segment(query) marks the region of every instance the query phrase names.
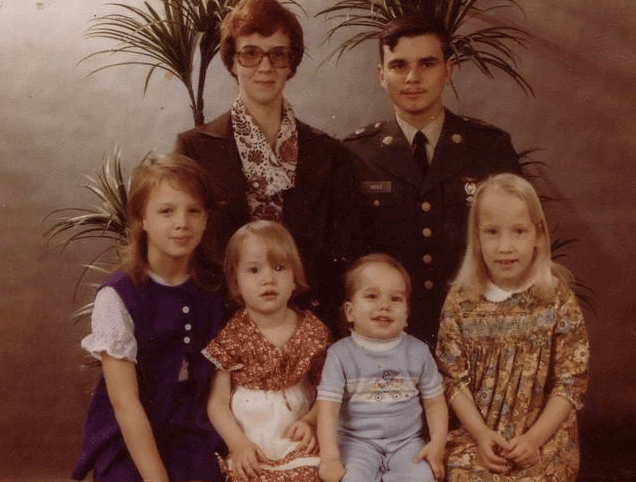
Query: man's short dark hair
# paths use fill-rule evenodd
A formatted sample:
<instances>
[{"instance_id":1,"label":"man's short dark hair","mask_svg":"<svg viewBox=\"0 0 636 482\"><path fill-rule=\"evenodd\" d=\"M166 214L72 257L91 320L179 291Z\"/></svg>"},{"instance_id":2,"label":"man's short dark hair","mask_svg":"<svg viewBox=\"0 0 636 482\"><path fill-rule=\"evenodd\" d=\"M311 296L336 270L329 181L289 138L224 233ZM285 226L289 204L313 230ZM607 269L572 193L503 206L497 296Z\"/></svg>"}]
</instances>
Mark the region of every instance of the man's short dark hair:
<instances>
[{"instance_id":1,"label":"man's short dark hair","mask_svg":"<svg viewBox=\"0 0 636 482\"><path fill-rule=\"evenodd\" d=\"M388 47L391 52L393 50L401 38L405 37L409 38L424 35L432 35L437 36L441 43L444 60L448 60L452 52L450 48L450 36L444 27L430 18L425 13L419 14L411 14L398 17L388 22L379 35L379 51L381 63L384 61L384 46Z\"/></svg>"}]
</instances>

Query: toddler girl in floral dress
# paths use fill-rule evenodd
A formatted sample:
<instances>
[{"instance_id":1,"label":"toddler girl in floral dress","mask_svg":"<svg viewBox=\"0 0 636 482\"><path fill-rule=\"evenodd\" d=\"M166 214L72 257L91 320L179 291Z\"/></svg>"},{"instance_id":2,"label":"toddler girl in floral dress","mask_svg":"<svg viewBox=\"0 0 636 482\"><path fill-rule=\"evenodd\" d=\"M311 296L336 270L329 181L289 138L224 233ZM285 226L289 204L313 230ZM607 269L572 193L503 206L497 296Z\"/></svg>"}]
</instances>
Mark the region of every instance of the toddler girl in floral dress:
<instances>
[{"instance_id":1,"label":"toddler girl in floral dress","mask_svg":"<svg viewBox=\"0 0 636 482\"><path fill-rule=\"evenodd\" d=\"M245 225L232 236L227 246L224 268L230 297L244 305L202 352L219 368L214 377L208 407L210 421L228 446L229 454L223 466L228 480L232 481L255 477L266 482L296 481L303 482L319 481L317 469L319 461L315 434L316 414L313 401L330 335L325 325L310 312L297 310L291 302L294 296L306 288L305 277L296 246L289 232L277 222L259 220Z\"/></svg>"}]
</instances>

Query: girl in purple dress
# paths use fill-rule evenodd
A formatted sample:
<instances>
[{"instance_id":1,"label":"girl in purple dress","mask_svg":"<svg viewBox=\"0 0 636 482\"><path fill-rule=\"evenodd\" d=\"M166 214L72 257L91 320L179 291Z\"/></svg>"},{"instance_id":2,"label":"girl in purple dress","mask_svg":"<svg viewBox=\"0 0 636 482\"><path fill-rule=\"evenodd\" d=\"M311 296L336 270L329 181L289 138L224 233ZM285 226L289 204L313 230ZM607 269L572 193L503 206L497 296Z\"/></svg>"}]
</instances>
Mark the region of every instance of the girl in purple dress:
<instances>
[{"instance_id":1,"label":"girl in purple dress","mask_svg":"<svg viewBox=\"0 0 636 482\"><path fill-rule=\"evenodd\" d=\"M156 482L221 481L214 453L222 450L222 443L207 420L205 409L211 366L200 353L208 340L215 335L222 317L222 302L220 296L205 288L201 275L204 253L199 247L204 235L208 211L204 171L193 161L178 153L162 157L148 155L133 172L127 207L129 238L124 250L122 270L112 275L97 292L91 323L93 332L82 340L82 347L101 361L103 371L89 407L82 453L73 473L73 479L81 480L93 469L95 482Z\"/></svg>"}]
</instances>

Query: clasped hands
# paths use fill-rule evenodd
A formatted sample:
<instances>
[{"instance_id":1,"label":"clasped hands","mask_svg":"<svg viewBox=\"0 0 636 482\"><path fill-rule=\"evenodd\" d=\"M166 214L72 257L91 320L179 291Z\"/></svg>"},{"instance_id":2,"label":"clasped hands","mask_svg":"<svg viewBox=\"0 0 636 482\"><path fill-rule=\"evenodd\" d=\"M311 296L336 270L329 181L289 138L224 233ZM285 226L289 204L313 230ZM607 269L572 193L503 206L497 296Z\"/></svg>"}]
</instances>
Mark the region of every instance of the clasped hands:
<instances>
[{"instance_id":1,"label":"clasped hands","mask_svg":"<svg viewBox=\"0 0 636 482\"><path fill-rule=\"evenodd\" d=\"M526 434L521 435L508 441L498 432L492 430L488 430L483 432L477 440L478 444L480 463L489 470L496 473L503 473L508 472L515 467L520 468L528 468L540 462L541 457L540 453L540 449L533 439Z\"/></svg>"}]
</instances>

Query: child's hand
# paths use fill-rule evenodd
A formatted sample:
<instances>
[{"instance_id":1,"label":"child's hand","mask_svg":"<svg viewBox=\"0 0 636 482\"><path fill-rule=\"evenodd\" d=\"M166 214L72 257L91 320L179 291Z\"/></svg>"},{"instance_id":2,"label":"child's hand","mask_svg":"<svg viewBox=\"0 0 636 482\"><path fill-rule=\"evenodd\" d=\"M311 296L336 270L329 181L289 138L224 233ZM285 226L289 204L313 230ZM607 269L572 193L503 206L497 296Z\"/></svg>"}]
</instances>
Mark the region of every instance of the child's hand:
<instances>
[{"instance_id":1,"label":"child's hand","mask_svg":"<svg viewBox=\"0 0 636 482\"><path fill-rule=\"evenodd\" d=\"M445 443L435 443L431 441L424 446L418 453L414 459L415 463L425 460L428 462L432 470L435 480L442 481L444 478L445 469L443 460L445 448Z\"/></svg>"},{"instance_id":2,"label":"child's hand","mask_svg":"<svg viewBox=\"0 0 636 482\"><path fill-rule=\"evenodd\" d=\"M232 447L229 455L232 462L232 471L235 477L242 479L258 478L258 476L261 472L260 463L272 463L264 454L258 446L250 441L246 440L244 444Z\"/></svg>"},{"instance_id":3,"label":"child's hand","mask_svg":"<svg viewBox=\"0 0 636 482\"><path fill-rule=\"evenodd\" d=\"M320 464L318 469L320 479L324 482L339 482L345 474L345 470L342 464L339 459L328 459L324 460L321 458Z\"/></svg>"},{"instance_id":4,"label":"child's hand","mask_svg":"<svg viewBox=\"0 0 636 482\"><path fill-rule=\"evenodd\" d=\"M514 461L517 466L524 468L530 467L540 462L540 449L532 439L525 434L514 438L509 442L510 448L502 452L502 455Z\"/></svg>"},{"instance_id":5,"label":"child's hand","mask_svg":"<svg viewBox=\"0 0 636 482\"><path fill-rule=\"evenodd\" d=\"M497 432L489 429L484 431L478 439L479 458L482 465L491 471L497 473L507 472L511 467L510 461L502 456L510 450L510 444Z\"/></svg>"},{"instance_id":6,"label":"child's hand","mask_svg":"<svg viewBox=\"0 0 636 482\"><path fill-rule=\"evenodd\" d=\"M313 452L317 446L317 440L314 431L309 423L301 419L291 424L287 429L285 435L289 439L300 442L298 449L308 454Z\"/></svg>"}]
</instances>

